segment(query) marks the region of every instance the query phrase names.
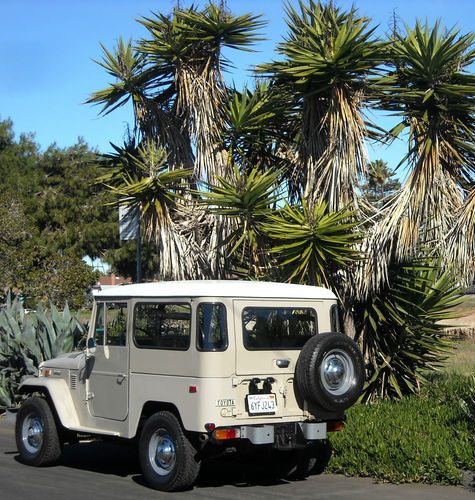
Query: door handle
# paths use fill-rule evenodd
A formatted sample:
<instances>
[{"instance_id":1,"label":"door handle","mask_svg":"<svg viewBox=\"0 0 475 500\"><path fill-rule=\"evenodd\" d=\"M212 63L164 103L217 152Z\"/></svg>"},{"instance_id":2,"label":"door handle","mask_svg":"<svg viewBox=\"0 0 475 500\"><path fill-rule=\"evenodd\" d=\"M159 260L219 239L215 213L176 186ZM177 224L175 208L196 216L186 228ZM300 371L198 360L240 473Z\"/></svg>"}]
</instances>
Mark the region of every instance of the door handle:
<instances>
[{"instance_id":1,"label":"door handle","mask_svg":"<svg viewBox=\"0 0 475 500\"><path fill-rule=\"evenodd\" d=\"M280 368L286 368L288 367L290 363L290 359L277 359L276 361L276 365Z\"/></svg>"},{"instance_id":2,"label":"door handle","mask_svg":"<svg viewBox=\"0 0 475 500\"><path fill-rule=\"evenodd\" d=\"M122 374L121 374L117 376L117 382L120 386L126 378L126 375Z\"/></svg>"}]
</instances>

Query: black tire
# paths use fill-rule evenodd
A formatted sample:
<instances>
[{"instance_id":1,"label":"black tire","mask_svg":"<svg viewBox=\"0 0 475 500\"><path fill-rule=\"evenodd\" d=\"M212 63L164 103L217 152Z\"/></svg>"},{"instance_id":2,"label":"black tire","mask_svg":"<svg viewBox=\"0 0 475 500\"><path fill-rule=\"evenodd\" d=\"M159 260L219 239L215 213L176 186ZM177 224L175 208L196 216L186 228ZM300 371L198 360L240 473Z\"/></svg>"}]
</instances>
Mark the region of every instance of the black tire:
<instances>
[{"instance_id":1,"label":"black tire","mask_svg":"<svg viewBox=\"0 0 475 500\"><path fill-rule=\"evenodd\" d=\"M308 401L318 405L326 410L334 412L341 412L355 403L360 395L364 382L364 366L362 357L358 347L352 339L340 333L329 332L316 335L309 339L302 349L297 363L295 377L297 387L302 397Z\"/></svg>"},{"instance_id":2,"label":"black tire","mask_svg":"<svg viewBox=\"0 0 475 500\"><path fill-rule=\"evenodd\" d=\"M330 461L332 454L332 446L330 440L319 440L308 448L307 452L310 457L309 465L308 470L309 474L315 475L322 474Z\"/></svg>"},{"instance_id":3,"label":"black tire","mask_svg":"<svg viewBox=\"0 0 475 500\"><path fill-rule=\"evenodd\" d=\"M41 397L31 397L24 402L18 411L15 428L15 434L17 447L20 455L20 459L23 463L34 466L46 466L51 465L57 462L61 456L62 450L61 443L55 419L51 409L47 401Z\"/></svg>"},{"instance_id":4,"label":"black tire","mask_svg":"<svg viewBox=\"0 0 475 500\"><path fill-rule=\"evenodd\" d=\"M178 491L190 488L194 484L200 469L200 463L196 458L196 451L185 435L180 423L173 413L166 411L160 411L152 416L147 420L140 436L139 449L139 454L142 471L148 483L152 488L163 491ZM158 457L159 448L162 452Z\"/></svg>"},{"instance_id":5,"label":"black tire","mask_svg":"<svg viewBox=\"0 0 475 500\"><path fill-rule=\"evenodd\" d=\"M283 456L282 458L285 459L285 455L289 455L289 458L287 460L287 470L284 476L285 479L292 480L302 480L308 477L313 466L314 460L305 448L300 450L296 450L290 453L288 452L282 452Z\"/></svg>"},{"instance_id":6,"label":"black tire","mask_svg":"<svg viewBox=\"0 0 475 500\"><path fill-rule=\"evenodd\" d=\"M277 451L275 457L280 463L279 467L283 478L290 480L302 480L311 475L321 474L329 463L332 452L331 443L327 440L321 440L308 445L302 449L291 451Z\"/></svg>"}]
</instances>

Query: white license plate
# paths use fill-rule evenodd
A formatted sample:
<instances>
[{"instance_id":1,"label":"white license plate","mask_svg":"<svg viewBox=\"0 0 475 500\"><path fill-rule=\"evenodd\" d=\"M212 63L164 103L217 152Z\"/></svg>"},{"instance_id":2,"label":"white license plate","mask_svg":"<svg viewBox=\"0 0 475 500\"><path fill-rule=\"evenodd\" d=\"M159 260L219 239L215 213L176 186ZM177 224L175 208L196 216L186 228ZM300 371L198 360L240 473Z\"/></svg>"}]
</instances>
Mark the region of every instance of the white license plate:
<instances>
[{"instance_id":1,"label":"white license plate","mask_svg":"<svg viewBox=\"0 0 475 500\"><path fill-rule=\"evenodd\" d=\"M247 395L248 410L250 415L257 414L272 414L276 412L277 408L276 394L253 394L251 395Z\"/></svg>"}]
</instances>

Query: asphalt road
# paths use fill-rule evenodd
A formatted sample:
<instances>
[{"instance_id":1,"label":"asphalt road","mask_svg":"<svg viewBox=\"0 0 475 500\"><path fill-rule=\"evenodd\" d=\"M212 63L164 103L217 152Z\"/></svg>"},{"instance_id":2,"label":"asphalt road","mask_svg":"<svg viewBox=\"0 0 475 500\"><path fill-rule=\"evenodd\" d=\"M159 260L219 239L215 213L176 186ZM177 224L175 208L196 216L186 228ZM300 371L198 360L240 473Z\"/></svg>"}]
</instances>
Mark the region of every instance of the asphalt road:
<instances>
[{"instance_id":1,"label":"asphalt road","mask_svg":"<svg viewBox=\"0 0 475 500\"><path fill-rule=\"evenodd\" d=\"M43 468L28 467L18 462L12 423L0 416L0 500L67 500L71 499L86 500L110 499L137 500L156 498L190 499L286 499L365 499L444 500L475 499L475 493L461 487L445 487L439 486L374 484L371 479L357 478L348 478L338 475L327 475L313 476L303 481L293 482L273 479L265 473L265 468L236 463L232 460L218 460L204 466L194 489L183 493L168 494L151 490L144 484L134 447L122 444L95 442L66 446L61 464L55 467Z\"/></svg>"}]
</instances>

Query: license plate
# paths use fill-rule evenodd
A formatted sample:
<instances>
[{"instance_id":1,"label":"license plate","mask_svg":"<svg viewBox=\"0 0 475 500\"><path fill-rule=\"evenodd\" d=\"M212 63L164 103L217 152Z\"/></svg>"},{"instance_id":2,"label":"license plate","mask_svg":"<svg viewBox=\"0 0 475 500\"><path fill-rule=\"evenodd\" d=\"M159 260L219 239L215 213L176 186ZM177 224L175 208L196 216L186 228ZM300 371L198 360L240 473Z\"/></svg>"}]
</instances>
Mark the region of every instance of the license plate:
<instances>
[{"instance_id":1,"label":"license plate","mask_svg":"<svg viewBox=\"0 0 475 500\"><path fill-rule=\"evenodd\" d=\"M248 411L250 415L261 414L274 414L277 409L277 403L275 394L254 394L250 395L247 395L247 399Z\"/></svg>"}]
</instances>

